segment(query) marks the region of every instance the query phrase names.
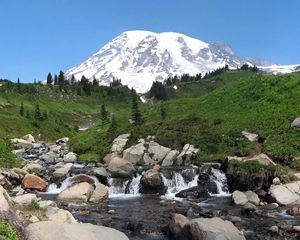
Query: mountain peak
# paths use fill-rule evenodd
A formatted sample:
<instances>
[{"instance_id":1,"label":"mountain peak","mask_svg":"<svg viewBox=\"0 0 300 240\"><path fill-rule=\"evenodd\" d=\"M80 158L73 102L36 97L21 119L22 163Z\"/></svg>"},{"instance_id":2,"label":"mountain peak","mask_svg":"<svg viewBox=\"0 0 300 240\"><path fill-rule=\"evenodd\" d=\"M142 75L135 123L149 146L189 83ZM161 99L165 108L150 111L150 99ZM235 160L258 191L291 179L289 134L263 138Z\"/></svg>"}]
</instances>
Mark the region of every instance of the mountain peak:
<instances>
[{"instance_id":1,"label":"mountain peak","mask_svg":"<svg viewBox=\"0 0 300 240\"><path fill-rule=\"evenodd\" d=\"M80 79L82 75L90 79L96 78L101 85L109 85L114 77L121 79L122 84L132 87L138 92L145 92L149 90L154 81L163 81L170 76L180 75L187 73L191 75L195 75L199 73L203 74L229 64L229 68L237 68L247 61L238 57L229 45L222 43L207 43L180 33L172 32L166 32L158 33L141 30L134 30L124 32L105 45L96 53L79 65L67 71L67 76L74 75L76 79Z\"/></svg>"}]
</instances>

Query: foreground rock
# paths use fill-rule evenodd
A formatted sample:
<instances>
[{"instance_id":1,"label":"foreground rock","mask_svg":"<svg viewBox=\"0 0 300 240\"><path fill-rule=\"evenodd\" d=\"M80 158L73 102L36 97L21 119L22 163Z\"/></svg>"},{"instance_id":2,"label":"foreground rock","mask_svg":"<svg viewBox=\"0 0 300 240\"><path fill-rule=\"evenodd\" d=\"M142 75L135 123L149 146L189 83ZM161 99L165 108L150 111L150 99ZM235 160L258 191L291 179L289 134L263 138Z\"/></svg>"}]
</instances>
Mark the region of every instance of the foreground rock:
<instances>
[{"instance_id":1,"label":"foreground rock","mask_svg":"<svg viewBox=\"0 0 300 240\"><path fill-rule=\"evenodd\" d=\"M167 190L167 188L164 184L162 180L162 178L159 172L160 171L158 171L154 169L151 169L144 173L140 181L140 192L143 194L157 194L155 193L161 194L165 194Z\"/></svg>"},{"instance_id":2,"label":"foreground rock","mask_svg":"<svg viewBox=\"0 0 300 240\"><path fill-rule=\"evenodd\" d=\"M46 215L49 220L58 222L63 223L77 223L76 219L73 216L69 211L62 209L61 209L54 207L48 207L47 210Z\"/></svg>"},{"instance_id":3,"label":"foreground rock","mask_svg":"<svg viewBox=\"0 0 300 240\"><path fill-rule=\"evenodd\" d=\"M117 178L132 178L136 170L135 169L132 163L122 158L116 157L114 157L109 163L108 168L107 168L110 173L112 177Z\"/></svg>"},{"instance_id":4,"label":"foreground rock","mask_svg":"<svg viewBox=\"0 0 300 240\"><path fill-rule=\"evenodd\" d=\"M93 190L93 188L90 184L86 182L82 182L82 183L77 184L70 187L66 189L58 195L57 199L65 201L83 201L87 202Z\"/></svg>"},{"instance_id":5,"label":"foreground rock","mask_svg":"<svg viewBox=\"0 0 300 240\"><path fill-rule=\"evenodd\" d=\"M36 195L34 194L26 194L18 196L17 196L13 198L12 199L13 202L18 205L22 205L25 206L31 204L33 202L37 202L38 200Z\"/></svg>"},{"instance_id":6,"label":"foreground rock","mask_svg":"<svg viewBox=\"0 0 300 240\"><path fill-rule=\"evenodd\" d=\"M143 143L139 143L139 144L131 146L131 147L125 150L124 150L123 154L123 158L127 160L133 164L137 164L143 157L144 153L146 149Z\"/></svg>"},{"instance_id":7,"label":"foreground rock","mask_svg":"<svg viewBox=\"0 0 300 240\"><path fill-rule=\"evenodd\" d=\"M95 203L104 201L105 200L108 198L108 190L105 185L101 184L98 184L96 187L89 200L91 202L95 202Z\"/></svg>"},{"instance_id":8,"label":"foreground rock","mask_svg":"<svg viewBox=\"0 0 300 240\"><path fill-rule=\"evenodd\" d=\"M257 205L255 206L259 205L260 201L259 197L258 196L255 192L251 191L242 192L240 191L234 191L232 194L232 198L234 203L237 205L246 205L247 203Z\"/></svg>"},{"instance_id":9,"label":"foreground rock","mask_svg":"<svg viewBox=\"0 0 300 240\"><path fill-rule=\"evenodd\" d=\"M89 224L69 224L52 221L42 221L44 222L39 222L31 224L27 227L28 235L28 239L33 240L52 240L57 239L70 240L128 240L125 234L114 229L106 227Z\"/></svg>"},{"instance_id":10,"label":"foreground rock","mask_svg":"<svg viewBox=\"0 0 300 240\"><path fill-rule=\"evenodd\" d=\"M213 218L200 218L191 220L189 224L186 225L186 229L187 233L185 233L187 237L186 239L193 240L245 240L243 233L238 230L231 222L222 220L223 219L215 217Z\"/></svg>"},{"instance_id":11,"label":"foreground rock","mask_svg":"<svg viewBox=\"0 0 300 240\"><path fill-rule=\"evenodd\" d=\"M123 134L117 137L117 138L113 140L113 144L111 150L111 152L121 153L127 142L129 137L130 137L130 134Z\"/></svg>"},{"instance_id":12,"label":"foreground rock","mask_svg":"<svg viewBox=\"0 0 300 240\"><path fill-rule=\"evenodd\" d=\"M171 221L169 225L169 228L172 234L176 236L177 235L181 234L184 228L189 222L189 221L186 217L181 214L178 214L176 213L172 215L172 217Z\"/></svg>"},{"instance_id":13,"label":"foreground rock","mask_svg":"<svg viewBox=\"0 0 300 240\"><path fill-rule=\"evenodd\" d=\"M275 198L276 202L282 205L299 205L300 203L300 194L299 196L300 190L300 181L296 181L298 182L294 182L282 185L272 185L270 188L270 192L272 197Z\"/></svg>"},{"instance_id":14,"label":"foreground rock","mask_svg":"<svg viewBox=\"0 0 300 240\"><path fill-rule=\"evenodd\" d=\"M24 178L23 179L22 184L22 188L26 190L26 189L35 190L43 192L47 190L46 189L48 185L47 181L35 175L31 174L26 174Z\"/></svg>"}]
</instances>

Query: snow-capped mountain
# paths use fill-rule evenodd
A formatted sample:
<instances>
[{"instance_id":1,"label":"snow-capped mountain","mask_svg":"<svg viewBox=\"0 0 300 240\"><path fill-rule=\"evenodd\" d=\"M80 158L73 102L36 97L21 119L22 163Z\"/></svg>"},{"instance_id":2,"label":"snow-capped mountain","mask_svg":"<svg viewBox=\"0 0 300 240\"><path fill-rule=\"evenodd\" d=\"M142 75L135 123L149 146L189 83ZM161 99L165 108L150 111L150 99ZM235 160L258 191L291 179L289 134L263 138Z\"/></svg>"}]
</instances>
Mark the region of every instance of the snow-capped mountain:
<instances>
[{"instance_id":1,"label":"snow-capped mountain","mask_svg":"<svg viewBox=\"0 0 300 240\"><path fill-rule=\"evenodd\" d=\"M157 33L146 31L128 31L123 33L104 46L96 53L79 65L67 71L66 76L74 75L76 79L80 79L82 75L90 79L96 78L101 85L108 85L112 81L113 77L120 78L123 85L135 88L137 92L145 92L149 90L154 81L163 81L169 76L180 75L186 73L193 75L200 73L204 74L208 72L224 66L228 64L230 68L235 68L239 67L245 62L256 65L254 60L244 59L239 58L228 45L216 43L207 43L187 36L179 33L169 32Z\"/></svg>"}]
</instances>

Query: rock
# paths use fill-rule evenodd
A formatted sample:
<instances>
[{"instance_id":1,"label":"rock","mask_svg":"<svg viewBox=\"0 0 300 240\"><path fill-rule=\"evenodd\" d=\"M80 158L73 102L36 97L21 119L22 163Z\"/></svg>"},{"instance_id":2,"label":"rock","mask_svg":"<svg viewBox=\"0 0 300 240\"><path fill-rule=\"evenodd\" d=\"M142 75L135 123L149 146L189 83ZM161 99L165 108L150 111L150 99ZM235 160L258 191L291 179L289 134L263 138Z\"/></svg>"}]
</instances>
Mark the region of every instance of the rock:
<instances>
[{"instance_id":1,"label":"rock","mask_svg":"<svg viewBox=\"0 0 300 240\"><path fill-rule=\"evenodd\" d=\"M146 148L145 148L143 143L139 143L139 144L131 146L131 147L123 151L123 157L126 161L127 160L133 164L137 164L142 158L143 160L144 151L145 153Z\"/></svg>"},{"instance_id":2,"label":"rock","mask_svg":"<svg viewBox=\"0 0 300 240\"><path fill-rule=\"evenodd\" d=\"M199 169L192 167L194 168L187 168L181 171L183 172L181 173L184 179L189 182L193 180L197 174L198 170ZM209 181L209 178L208 179Z\"/></svg>"},{"instance_id":3,"label":"rock","mask_svg":"<svg viewBox=\"0 0 300 240\"><path fill-rule=\"evenodd\" d=\"M229 219L229 221L235 224L243 222L242 221L242 219L240 217L236 216L230 216Z\"/></svg>"},{"instance_id":4,"label":"rock","mask_svg":"<svg viewBox=\"0 0 300 240\"><path fill-rule=\"evenodd\" d=\"M112 153L110 153L105 156L103 160L106 164L109 164L111 160L112 159L119 156L118 153L114 152Z\"/></svg>"},{"instance_id":5,"label":"rock","mask_svg":"<svg viewBox=\"0 0 300 240\"><path fill-rule=\"evenodd\" d=\"M66 210L53 207L48 207L47 210L46 215L48 219L49 220L62 223L69 223L69 224L73 223L77 223L76 219L73 216L70 212Z\"/></svg>"},{"instance_id":6,"label":"rock","mask_svg":"<svg viewBox=\"0 0 300 240\"><path fill-rule=\"evenodd\" d=\"M300 126L300 117L296 117L298 118L294 119L290 126L293 128L296 128Z\"/></svg>"},{"instance_id":7,"label":"rock","mask_svg":"<svg viewBox=\"0 0 300 240\"><path fill-rule=\"evenodd\" d=\"M112 145L111 152L121 153L127 142L129 137L130 137L130 134L123 134L114 139Z\"/></svg>"},{"instance_id":8,"label":"rock","mask_svg":"<svg viewBox=\"0 0 300 240\"><path fill-rule=\"evenodd\" d=\"M33 216L30 217L29 220L31 223L39 222L40 221L38 217L37 219L37 217L33 215Z\"/></svg>"},{"instance_id":9,"label":"rock","mask_svg":"<svg viewBox=\"0 0 300 240\"><path fill-rule=\"evenodd\" d=\"M29 194L31 193L27 194L26 194L14 197L12 199L13 202L18 205L28 205L35 201L36 203L38 200L38 199L36 195L34 194Z\"/></svg>"},{"instance_id":10,"label":"rock","mask_svg":"<svg viewBox=\"0 0 300 240\"><path fill-rule=\"evenodd\" d=\"M15 138L10 140L13 145L18 148L22 148L27 149L33 148L33 143L30 142L23 139L19 139Z\"/></svg>"},{"instance_id":11,"label":"rock","mask_svg":"<svg viewBox=\"0 0 300 240\"><path fill-rule=\"evenodd\" d=\"M95 184L95 180L91 177L83 174L78 174L80 175L76 175L71 178L71 185L75 185L79 183L86 182L92 185Z\"/></svg>"},{"instance_id":12,"label":"rock","mask_svg":"<svg viewBox=\"0 0 300 240\"><path fill-rule=\"evenodd\" d=\"M56 203L54 201L50 200L42 200L44 201L39 201L38 203L40 207L40 208L45 209L47 209L49 207L57 207Z\"/></svg>"},{"instance_id":13,"label":"rock","mask_svg":"<svg viewBox=\"0 0 300 240\"><path fill-rule=\"evenodd\" d=\"M0 214L1 212L5 212L9 211L9 201L11 201L11 200L8 194L4 188L0 185Z\"/></svg>"},{"instance_id":14,"label":"rock","mask_svg":"<svg viewBox=\"0 0 300 240\"><path fill-rule=\"evenodd\" d=\"M28 134L24 136L23 137L22 139L27 141L31 143L35 143L35 139L34 138L31 134Z\"/></svg>"},{"instance_id":15,"label":"rock","mask_svg":"<svg viewBox=\"0 0 300 240\"><path fill-rule=\"evenodd\" d=\"M118 231L114 229L102 226L89 224L85 223L81 224L77 223L71 224L57 222L51 221L43 221L41 222L33 223L29 225L26 229L28 233L28 239L33 240L51 240L55 239L72 240L129 240L124 233Z\"/></svg>"},{"instance_id":16,"label":"rock","mask_svg":"<svg viewBox=\"0 0 300 240\"><path fill-rule=\"evenodd\" d=\"M158 171L158 173L161 169L160 165L156 164L157 165L154 165L152 169Z\"/></svg>"},{"instance_id":17,"label":"rock","mask_svg":"<svg viewBox=\"0 0 300 240\"><path fill-rule=\"evenodd\" d=\"M64 154L63 161L68 162L75 162L77 159L77 155L75 153L71 152L67 153L65 156Z\"/></svg>"},{"instance_id":18,"label":"rock","mask_svg":"<svg viewBox=\"0 0 300 240\"><path fill-rule=\"evenodd\" d=\"M260 201L259 197L258 196L255 192L251 191L246 191L245 194L248 200L248 202L253 204L257 206L259 205Z\"/></svg>"},{"instance_id":19,"label":"rock","mask_svg":"<svg viewBox=\"0 0 300 240\"><path fill-rule=\"evenodd\" d=\"M281 183L280 179L277 177L273 179L273 184L276 185L280 185Z\"/></svg>"},{"instance_id":20,"label":"rock","mask_svg":"<svg viewBox=\"0 0 300 240\"><path fill-rule=\"evenodd\" d=\"M67 144L68 143L70 139L67 137L63 137L65 138L61 138L57 140L56 139L56 144L60 145L63 144Z\"/></svg>"},{"instance_id":21,"label":"rock","mask_svg":"<svg viewBox=\"0 0 300 240\"><path fill-rule=\"evenodd\" d=\"M53 152L50 152L46 153L40 156L39 159L43 161L48 164L55 163L56 161L56 154Z\"/></svg>"},{"instance_id":22,"label":"rock","mask_svg":"<svg viewBox=\"0 0 300 240\"><path fill-rule=\"evenodd\" d=\"M23 170L28 171L26 172L32 173L34 172L35 173L39 172L43 170L43 166L39 165L41 164L35 163L30 163L23 167Z\"/></svg>"},{"instance_id":23,"label":"rock","mask_svg":"<svg viewBox=\"0 0 300 240\"><path fill-rule=\"evenodd\" d=\"M152 141L149 143L148 152L153 160L157 163L161 163L166 156L171 150L172 149L162 146L159 144L153 141Z\"/></svg>"},{"instance_id":24,"label":"rock","mask_svg":"<svg viewBox=\"0 0 300 240\"><path fill-rule=\"evenodd\" d=\"M275 232L276 234L280 231L279 230L278 226L274 225L275 226L271 226L268 230L270 230L268 231L274 234Z\"/></svg>"},{"instance_id":25,"label":"rock","mask_svg":"<svg viewBox=\"0 0 300 240\"><path fill-rule=\"evenodd\" d=\"M194 145L186 144L183 148L182 152L179 154L176 160L176 165L181 166L190 166L192 161L192 160L196 159L197 155L197 154L199 151L199 149L195 148Z\"/></svg>"},{"instance_id":26,"label":"rock","mask_svg":"<svg viewBox=\"0 0 300 240\"><path fill-rule=\"evenodd\" d=\"M253 204L249 202L248 202L244 204L243 207L245 209L252 210L256 210L256 206Z\"/></svg>"},{"instance_id":27,"label":"rock","mask_svg":"<svg viewBox=\"0 0 300 240\"><path fill-rule=\"evenodd\" d=\"M293 226L292 229L294 232L300 232L300 226Z\"/></svg>"},{"instance_id":28,"label":"rock","mask_svg":"<svg viewBox=\"0 0 300 240\"><path fill-rule=\"evenodd\" d=\"M65 164L61 167L57 169L53 172L53 176L55 181L60 181L68 176L68 174L72 168L73 166L73 164L72 163L69 163Z\"/></svg>"},{"instance_id":29,"label":"rock","mask_svg":"<svg viewBox=\"0 0 300 240\"><path fill-rule=\"evenodd\" d=\"M154 165L157 163L151 158L149 153L144 153L143 159L144 163L144 165Z\"/></svg>"},{"instance_id":30,"label":"rock","mask_svg":"<svg viewBox=\"0 0 300 240\"><path fill-rule=\"evenodd\" d=\"M206 186L202 186L204 185L200 186L197 186L191 187L187 189L185 189L177 193L176 193L175 197L183 198L196 199L202 198L206 198L210 197L210 193L207 190Z\"/></svg>"},{"instance_id":31,"label":"rock","mask_svg":"<svg viewBox=\"0 0 300 240\"><path fill-rule=\"evenodd\" d=\"M102 181L107 179L108 175L108 174L105 168L103 167L99 167L97 168L93 168L92 171L92 175L97 177L99 181Z\"/></svg>"},{"instance_id":32,"label":"rock","mask_svg":"<svg viewBox=\"0 0 300 240\"><path fill-rule=\"evenodd\" d=\"M271 196L275 198L277 203L281 204L282 205L291 205L296 203L300 200L300 196L297 194L300 190L300 187L298 182L293 182L295 183L291 183L283 185L272 185L270 189Z\"/></svg>"},{"instance_id":33,"label":"rock","mask_svg":"<svg viewBox=\"0 0 300 240\"><path fill-rule=\"evenodd\" d=\"M169 225L170 232L174 235L176 236L176 235L180 234L183 230L185 226L185 225L189 223L189 220L184 216L176 213L172 215L171 221Z\"/></svg>"},{"instance_id":34,"label":"rock","mask_svg":"<svg viewBox=\"0 0 300 240\"><path fill-rule=\"evenodd\" d=\"M116 157L110 161L110 162L107 169L110 173L112 177L119 178L131 178L134 174L136 171L132 163L122 158Z\"/></svg>"},{"instance_id":35,"label":"rock","mask_svg":"<svg viewBox=\"0 0 300 240\"><path fill-rule=\"evenodd\" d=\"M166 166L170 166L174 165L174 160L175 162L176 156L180 153L176 150L171 150L165 157L161 165L165 167Z\"/></svg>"},{"instance_id":36,"label":"rock","mask_svg":"<svg viewBox=\"0 0 300 240\"><path fill-rule=\"evenodd\" d=\"M188 238L185 239L194 240L245 240L243 233L238 230L230 221L225 221L220 218L215 217L213 218L199 218L191 220L189 224L187 224L185 228L188 233Z\"/></svg>"},{"instance_id":37,"label":"rock","mask_svg":"<svg viewBox=\"0 0 300 240\"><path fill-rule=\"evenodd\" d=\"M269 210L275 209L279 207L279 204L275 203L271 203L267 205L266 204L267 209L271 209Z\"/></svg>"},{"instance_id":38,"label":"rock","mask_svg":"<svg viewBox=\"0 0 300 240\"><path fill-rule=\"evenodd\" d=\"M83 201L87 202L93 190L93 188L89 183L83 182L78 184L77 184L70 187L61 192L57 197L57 199L65 201Z\"/></svg>"},{"instance_id":39,"label":"rock","mask_svg":"<svg viewBox=\"0 0 300 240\"><path fill-rule=\"evenodd\" d=\"M107 199L108 197L108 190L105 185L101 184L98 184L96 187L89 200L91 202L96 202L94 203L101 202L102 202L102 201Z\"/></svg>"},{"instance_id":40,"label":"rock","mask_svg":"<svg viewBox=\"0 0 300 240\"><path fill-rule=\"evenodd\" d=\"M41 178L35 175L31 174L27 174L23 179L22 184L22 188L26 190L27 189L36 190L42 192L46 191L47 185L48 187L48 182Z\"/></svg>"},{"instance_id":41,"label":"rock","mask_svg":"<svg viewBox=\"0 0 300 240\"><path fill-rule=\"evenodd\" d=\"M250 141L253 142L257 142L258 140L258 135L256 134L245 131L242 131L242 135Z\"/></svg>"},{"instance_id":42,"label":"rock","mask_svg":"<svg viewBox=\"0 0 300 240\"><path fill-rule=\"evenodd\" d=\"M130 218L129 220L128 218L128 221L126 225L126 229L132 232L136 232L138 230L142 229L142 224L138 219L134 218Z\"/></svg>"},{"instance_id":43,"label":"rock","mask_svg":"<svg viewBox=\"0 0 300 240\"><path fill-rule=\"evenodd\" d=\"M167 189L162 180L162 178L160 174L157 170L151 169L144 173L140 181L140 193L145 194L156 194L154 193L165 194Z\"/></svg>"},{"instance_id":44,"label":"rock","mask_svg":"<svg viewBox=\"0 0 300 240\"><path fill-rule=\"evenodd\" d=\"M292 207L293 208L287 210L287 213L292 216L296 216L299 215L299 207L296 206Z\"/></svg>"},{"instance_id":45,"label":"rock","mask_svg":"<svg viewBox=\"0 0 300 240\"><path fill-rule=\"evenodd\" d=\"M240 191L234 191L232 194L232 198L234 203L237 205L244 205L248 202L248 198L247 198L246 194Z\"/></svg>"}]
</instances>

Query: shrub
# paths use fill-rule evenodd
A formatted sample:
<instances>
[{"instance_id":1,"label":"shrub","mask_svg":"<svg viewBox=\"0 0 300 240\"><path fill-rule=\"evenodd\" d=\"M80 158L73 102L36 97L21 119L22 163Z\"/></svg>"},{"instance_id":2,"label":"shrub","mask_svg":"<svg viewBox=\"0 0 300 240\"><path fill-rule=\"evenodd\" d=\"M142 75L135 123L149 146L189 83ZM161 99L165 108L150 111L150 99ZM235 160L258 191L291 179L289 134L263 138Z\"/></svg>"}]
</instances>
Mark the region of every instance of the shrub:
<instances>
[{"instance_id":1,"label":"shrub","mask_svg":"<svg viewBox=\"0 0 300 240\"><path fill-rule=\"evenodd\" d=\"M6 222L0 222L0 239L11 240L20 240L19 235L15 229Z\"/></svg>"}]
</instances>

